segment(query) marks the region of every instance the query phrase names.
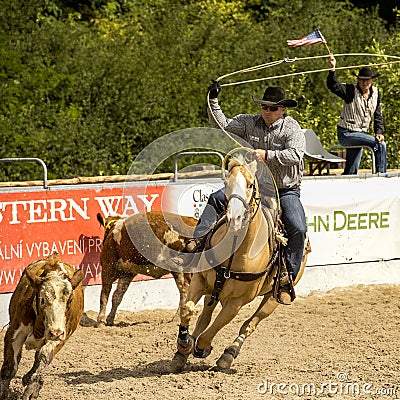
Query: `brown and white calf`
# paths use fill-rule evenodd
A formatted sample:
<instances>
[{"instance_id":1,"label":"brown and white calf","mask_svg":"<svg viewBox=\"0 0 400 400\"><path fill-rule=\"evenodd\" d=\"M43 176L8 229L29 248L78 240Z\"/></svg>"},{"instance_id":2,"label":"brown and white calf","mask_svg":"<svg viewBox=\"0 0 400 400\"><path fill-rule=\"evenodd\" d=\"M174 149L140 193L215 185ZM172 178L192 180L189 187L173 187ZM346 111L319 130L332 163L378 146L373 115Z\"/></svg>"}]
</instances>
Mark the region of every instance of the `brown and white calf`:
<instances>
[{"instance_id":1,"label":"brown and white calf","mask_svg":"<svg viewBox=\"0 0 400 400\"><path fill-rule=\"evenodd\" d=\"M165 247L177 251L183 251L192 236L197 220L193 218L165 212L152 211L146 213L136 214L128 217L112 216L104 218L101 214L97 214L97 218L105 230L102 249L100 256L102 268L102 286L100 298L100 309L97 321L99 325L113 325L117 309L132 279L139 274L149 276L156 279L171 273L174 278L180 294L180 306L182 305L186 297L192 274L168 269L169 254L165 251ZM113 294L111 311L106 319L106 308L112 285L118 279L117 287Z\"/></svg>"},{"instance_id":2,"label":"brown and white calf","mask_svg":"<svg viewBox=\"0 0 400 400\"><path fill-rule=\"evenodd\" d=\"M36 399L43 384L43 375L46 368L71 335L76 329L82 317L84 306L84 295L82 285L84 274L82 270L75 271L74 267L60 260L57 254L53 254L45 259L37 261L26 267L10 301L9 308L10 323L4 338L4 358L0 375L0 399L6 399L11 379L16 375L21 357L24 343L27 350L36 350L34 363L30 371L23 376L22 383L26 387L22 397L23 400Z\"/></svg>"}]
</instances>

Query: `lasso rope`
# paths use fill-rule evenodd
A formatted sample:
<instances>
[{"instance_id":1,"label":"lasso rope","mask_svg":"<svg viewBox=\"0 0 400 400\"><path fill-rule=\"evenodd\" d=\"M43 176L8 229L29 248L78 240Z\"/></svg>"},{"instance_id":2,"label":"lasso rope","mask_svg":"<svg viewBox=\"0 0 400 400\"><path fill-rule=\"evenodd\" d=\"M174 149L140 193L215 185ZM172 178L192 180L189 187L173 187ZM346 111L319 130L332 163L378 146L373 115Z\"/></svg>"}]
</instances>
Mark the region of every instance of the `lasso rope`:
<instances>
[{"instance_id":1,"label":"lasso rope","mask_svg":"<svg viewBox=\"0 0 400 400\"><path fill-rule=\"evenodd\" d=\"M264 64L256 65L253 67L246 68L223 75L217 78L216 81L219 82L223 79L234 75L257 71L264 69L273 67L285 63L292 63L300 61L310 60L320 58L327 58L332 56L332 54L327 54L327 55L293 58L285 58L281 60L273 61ZM251 79L243 81L221 84L221 87L228 86L241 85L245 83L256 82L273 79L281 78L285 78L289 76L312 74L319 72L329 71L332 68L323 68L321 69L311 70L264 77L264 78ZM364 53L343 53L341 54L333 54L334 57L359 56L369 56L387 58L393 58L397 61L387 61L380 63L371 63L367 65L374 66L387 65L400 63L400 56L394 56L386 54ZM210 104L210 96L207 92L207 104L210 111L213 116L216 123L222 131L240 147L241 147L241 143L240 143L228 133L215 117ZM360 64L358 65L353 65L342 67L337 67L334 69L346 69L359 68L365 66L365 64Z\"/></svg>"},{"instance_id":2,"label":"lasso rope","mask_svg":"<svg viewBox=\"0 0 400 400\"><path fill-rule=\"evenodd\" d=\"M217 83L228 77L239 74L243 74L273 67L285 63L293 63L298 61L302 61L321 58L327 58L332 56L336 57L353 56L370 56L386 58L393 58L397 61L388 61L380 63L369 63L368 66L379 66L400 63L400 56L370 53L344 53L342 54L333 54L296 58L293 59L287 58L262 64L236 71L221 76L216 79ZM324 69L311 70L278 75L261 78L221 84L221 87L230 86L280 78L322 72L331 70L331 68L322 68ZM244 147L228 132L224 128L217 119L214 114L211 107L210 102L209 91L207 97L207 102L208 108L215 121L218 126L232 141L238 145L238 148L232 150L225 156L223 166L223 171L225 166L227 158L235 151L245 150L252 153L255 149ZM363 64L359 65L356 65L340 67L335 67L335 70L344 69L350 69L359 68L364 66L367 64ZM265 164L270 172L276 191L278 198L278 209L280 209L279 195L276 182L267 164Z\"/></svg>"},{"instance_id":3,"label":"lasso rope","mask_svg":"<svg viewBox=\"0 0 400 400\"><path fill-rule=\"evenodd\" d=\"M290 73L286 74L267 77L249 80L237 82L229 83L221 85L221 87L224 86L230 86L260 81L268 80L285 77L300 75L304 75L314 73L328 71L332 69L330 68L323 68L325 69L311 70L307 71ZM335 70L360 68L366 65L365 64L361 64L359 65L340 67L335 67ZM400 59L399 61L394 61L381 63L367 64L370 66L378 66L391 64L400 63Z\"/></svg>"},{"instance_id":4,"label":"lasso rope","mask_svg":"<svg viewBox=\"0 0 400 400\"><path fill-rule=\"evenodd\" d=\"M285 62L288 63L293 63L298 61L302 61L321 58L327 58L331 56L331 54L327 55L313 56L308 57L296 58L293 59L287 58L281 60L259 65L252 67L236 71L222 76L216 79L218 82L226 78L234 75L239 74L250 72L257 71L279 65ZM387 65L391 64L400 63L400 56L396 56L380 54L368 53L344 53L342 54L333 54L334 57L353 56L372 56L385 58L393 58L398 61L388 61L380 63L370 63L366 65L372 66L376 66ZM324 68L326 69L312 70L306 71L293 73L289 74L279 75L257 79L238 82L223 84L220 86L229 86L258 81L270 79L274 79L284 77L296 75L307 74L321 72L330 70L330 68ZM334 68L336 69L348 69L359 68L364 66L367 64L360 64L362 65L358 65L339 67Z\"/></svg>"},{"instance_id":5,"label":"lasso rope","mask_svg":"<svg viewBox=\"0 0 400 400\"><path fill-rule=\"evenodd\" d=\"M221 76L215 80L219 83L221 80L234 75L257 71L279 65L285 62L290 63L307 60L322 58L327 58L332 56L336 57L353 56L371 56L385 58L393 58L397 61L388 61L380 63L369 63L368 66L379 66L400 63L400 56L396 56L383 54L367 53L344 53L340 54L332 54L297 58L291 59L287 58L247 68L229 73ZM274 79L292 76L309 74L314 73L328 71L332 68L323 68L325 69L312 70L297 72L266 77L223 84L221 84L221 87L230 86L248 83ZM211 108L209 94L208 92L207 97L207 105L216 123L221 130L240 147L243 145L229 134L219 122L214 115ZM344 69L350 69L359 68L367 64L363 64L361 65L356 65L340 67L335 67L335 70Z\"/></svg>"}]
</instances>

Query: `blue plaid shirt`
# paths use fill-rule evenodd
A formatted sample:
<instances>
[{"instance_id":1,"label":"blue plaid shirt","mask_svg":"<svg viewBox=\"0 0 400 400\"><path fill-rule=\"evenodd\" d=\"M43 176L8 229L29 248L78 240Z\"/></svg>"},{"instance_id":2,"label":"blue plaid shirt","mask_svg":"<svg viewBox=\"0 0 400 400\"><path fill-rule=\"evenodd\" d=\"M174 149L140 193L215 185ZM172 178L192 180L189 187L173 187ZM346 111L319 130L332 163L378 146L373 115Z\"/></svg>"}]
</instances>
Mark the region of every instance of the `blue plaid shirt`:
<instances>
[{"instance_id":1,"label":"blue plaid shirt","mask_svg":"<svg viewBox=\"0 0 400 400\"><path fill-rule=\"evenodd\" d=\"M298 122L291 117L286 115L282 118L273 123L270 127L266 126L261 114L240 114L230 119L226 118L218 102L218 98L210 99L211 110L208 108L209 120L214 129L221 126L227 131L240 137L250 144L256 149L262 149L266 151L266 162L272 173L275 179L278 189L299 188L301 184L304 168L303 158L305 150L305 137Z\"/></svg>"}]
</instances>

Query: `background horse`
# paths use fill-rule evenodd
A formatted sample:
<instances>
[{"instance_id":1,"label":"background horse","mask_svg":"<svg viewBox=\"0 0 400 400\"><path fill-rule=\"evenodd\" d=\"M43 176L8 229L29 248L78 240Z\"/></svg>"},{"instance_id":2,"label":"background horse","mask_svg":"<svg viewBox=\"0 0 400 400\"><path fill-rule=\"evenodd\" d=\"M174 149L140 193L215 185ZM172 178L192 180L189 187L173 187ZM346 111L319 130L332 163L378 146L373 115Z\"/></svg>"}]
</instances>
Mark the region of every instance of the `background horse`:
<instances>
[{"instance_id":1,"label":"background horse","mask_svg":"<svg viewBox=\"0 0 400 400\"><path fill-rule=\"evenodd\" d=\"M234 158L228 165L228 176L225 183L227 202L226 223L219 226L212 235L210 241L212 256L206 257L215 265L223 264L222 275L226 280L216 293L214 283L221 278L221 272L217 273L215 268L206 269L194 274L189 289L187 300L181 311L181 321L178 338L178 349L171 363L171 372L181 371L186 363L188 357L192 352L195 357L204 358L208 356L212 349L211 343L215 335L237 315L241 308L259 296L264 296L256 312L242 325L238 336L217 361L217 368L222 369L229 369L233 361L237 357L245 339L254 332L259 322L270 315L279 304L273 295L274 278L277 272L276 255L277 247L274 216L277 210L271 209L264 213L259 205L260 197L255 176L257 165L256 161L247 164ZM194 312L195 304L205 295L203 309L199 317L192 336L188 333L189 324ZM295 283L300 279L305 267L308 252L305 251L299 273ZM211 324L210 323L213 312L219 299L222 308ZM232 256L226 255L231 251Z\"/></svg>"}]
</instances>

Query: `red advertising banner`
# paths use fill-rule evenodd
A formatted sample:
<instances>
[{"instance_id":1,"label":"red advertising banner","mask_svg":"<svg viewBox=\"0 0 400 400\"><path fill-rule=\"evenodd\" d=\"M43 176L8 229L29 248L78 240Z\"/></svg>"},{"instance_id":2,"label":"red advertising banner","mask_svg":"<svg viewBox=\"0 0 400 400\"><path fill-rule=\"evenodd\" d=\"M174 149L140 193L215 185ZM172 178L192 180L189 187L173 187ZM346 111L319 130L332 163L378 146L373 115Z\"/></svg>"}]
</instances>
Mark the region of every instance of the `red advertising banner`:
<instances>
[{"instance_id":1,"label":"red advertising banner","mask_svg":"<svg viewBox=\"0 0 400 400\"><path fill-rule=\"evenodd\" d=\"M56 251L63 260L85 271L84 285L101 284L101 275L100 255L104 230L100 225L96 216L99 212L106 216L112 214L130 215L135 213L161 209L161 197L165 186L130 186L127 192L123 186L118 187L114 184L109 186L103 185L85 185L59 188L52 186L48 189L31 188L26 190L13 190L0 192L0 293L12 292L18 282L25 267L35 260L44 258Z\"/></svg>"}]
</instances>

